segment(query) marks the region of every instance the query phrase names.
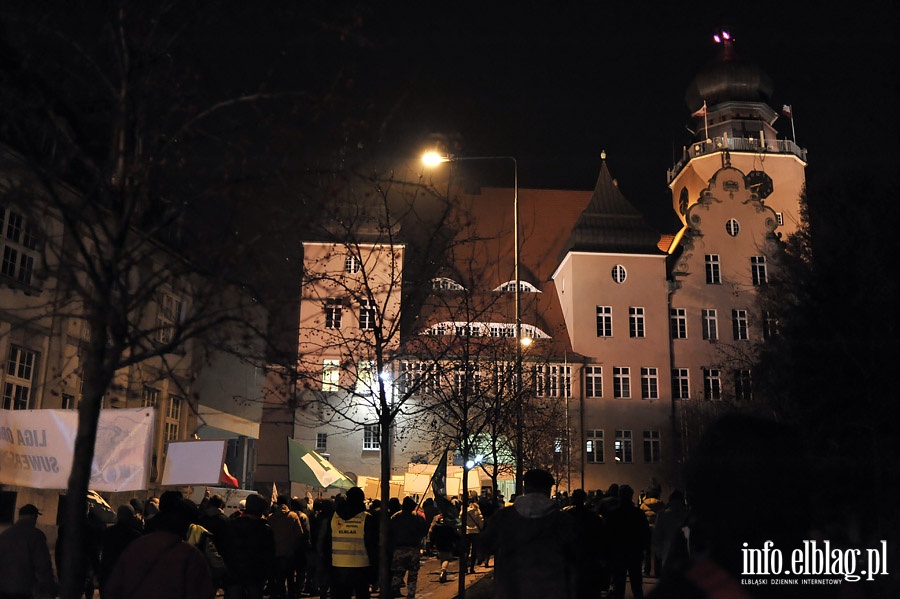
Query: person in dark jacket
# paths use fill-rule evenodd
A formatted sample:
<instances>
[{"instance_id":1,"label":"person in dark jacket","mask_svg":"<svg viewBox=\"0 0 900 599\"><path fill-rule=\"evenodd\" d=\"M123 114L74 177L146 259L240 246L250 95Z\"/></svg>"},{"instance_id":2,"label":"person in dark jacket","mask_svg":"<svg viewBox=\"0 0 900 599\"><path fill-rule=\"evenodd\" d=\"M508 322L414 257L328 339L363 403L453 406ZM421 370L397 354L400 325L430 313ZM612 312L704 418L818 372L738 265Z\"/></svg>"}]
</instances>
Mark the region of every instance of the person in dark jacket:
<instances>
[{"instance_id":1,"label":"person in dark jacket","mask_svg":"<svg viewBox=\"0 0 900 599\"><path fill-rule=\"evenodd\" d=\"M629 485L621 485L619 489L619 506L610 511L606 521L607 530L610 540L612 581L613 585L611 597L615 599L623 599L625 594L625 578L629 578L632 592L635 599L643 599L643 580L642 567L644 552L648 550L650 545L650 530L648 521L642 510L633 503L634 491Z\"/></svg>"},{"instance_id":2,"label":"person in dark jacket","mask_svg":"<svg viewBox=\"0 0 900 599\"><path fill-rule=\"evenodd\" d=\"M570 505L564 508L563 512L574 519L576 534L576 542L579 549L576 559L577 585L577 598L584 599L598 596L600 575L605 565L603 560L607 554L606 547L607 543L603 518L591 511L586 504L587 494L581 489L575 489L572 493L570 499Z\"/></svg>"},{"instance_id":3,"label":"person in dark jacket","mask_svg":"<svg viewBox=\"0 0 900 599\"><path fill-rule=\"evenodd\" d=\"M424 516L416 512L417 503L412 497L405 497L402 503L401 510L392 516L389 523L389 532L392 550L392 591L395 597L400 597L400 588L406 574L407 599L413 599L416 595L419 568L420 564L422 541L427 532Z\"/></svg>"},{"instance_id":4,"label":"person in dark jacket","mask_svg":"<svg viewBox=\"0 0 900 599\"><path fill-rule=\"evenodd\" d=\"M502 509L495 514L480 537L486 551L495 555L495 598L500 599L543 599L549 597L568 599L576 597L576 577L575 568L577 549L574 519L560 510L558 504L549 496L555 481L546 470L530 470L523 476L524 494L517 497L513 505Z\"/></svg>"},{"instance_id":5,"label":"person in dark jacket","mask_svg":"<svg viewBox=\"0 0 900 599\"><path fill-rule=\"evenodd\" d=\"M370 599L370 584L375 581L377 574L378 532L378 521L366 511L364 493L360 487L353 487L346 492L346 500L338 505L329 523L323 526L320 542L320 553L329 569L329 580L333 599L348 599L355 594L356 599Z\"/></svg>"},{"instance_id":6,"label":"person in dark jacket","mask_svg":"<svg viewBox=\"0 0 900 599\"><path fill-rule=\"evenodd\" d=\"M184 540L193 515L184 501L171 496L167 501L161 501L160 513L154 517L156 521L154 531L132 541L117 560L104 588L104 599L213 599L216 591L207 560L197 548Z\"/></svg>"},{"instance_id":7,"label":"person in dark jacket","mask_svg":"<svg viewBox=\"0 0 900 599\"><path fill-rule=\"evenodd\" d=\"M19 509L17 522L0 534L0 597L19 597L26 599L36 596L56 596L57 585L53 572L48 544L44 532L36 527L37 517L42 514L34 504L25 504Z\"/></svg>"},{"instance_id":8,"label":"person in dark jacket","mask_svg":"<svg viewBox=\"0 0 900 599\"><path fill-rule=\"evenodd\" d=\"M117 511L117 518L116 523L105 530L102 535L100 564L98 576L101 597L105 597L105 587L111 573L117 561L121 555L130 544L142 536L142 524L131 504L120 505Z\"/></svg>"},{"instance_id":9,"label":"person in dark jacket","mask_svg":"<svg viewBox=\"0 0 900 599\"><path fill-rule=\"evenodd\" d=\"M272 572L275 554L275 544L273 531L264 517L270 503L259 494L254 494L247 497L243 514L231 521L225 541L219 548L224 559L227 571L224 583L224 595L226 599L260 599L263 595L263 589Z\"/></svg>"}]
</instances>

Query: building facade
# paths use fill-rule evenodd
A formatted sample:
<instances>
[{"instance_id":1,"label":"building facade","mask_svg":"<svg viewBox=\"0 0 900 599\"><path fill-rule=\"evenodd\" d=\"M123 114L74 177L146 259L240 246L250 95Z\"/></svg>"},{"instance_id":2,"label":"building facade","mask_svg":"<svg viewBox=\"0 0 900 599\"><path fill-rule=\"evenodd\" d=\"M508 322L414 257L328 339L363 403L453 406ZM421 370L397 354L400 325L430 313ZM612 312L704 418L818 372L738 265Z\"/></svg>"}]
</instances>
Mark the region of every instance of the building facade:
<instances>
[{"instance_id":1,"label":"building facade","mask_svg":"<svg viewBox=\"0 0 900 599\"><path fill-rule=\"evenodd\" d=\"M705 422L723 408L753 402L755 346L775 331L775 325L759 305L757 292L776 267L780 240L798 229L807 153L774 128L779 114L771 105L772 84L757 66L739 60L727 40L716 62L698 74L685 96L697 135L667 177L680 230L662 234L653 230L620 190L604 157L594 191L572 191L486 188L452 197L466 217L459 219L452 250L430 280L429 299L415 306L398 306L396 297L384 297L395 311L416 311L416 321L387 352L379 374L405 392L414 369L418 395L435 397L441 373L461 369L463 350L475 339L492 341L506 352L466 368L464 379L482 381L473 388L486 402L496 390L498 365L521 358L524 405L555 404L554 422L545 423L552 441L527 456L529 466L552 467L562 489L605 489L612 483L628 483L638 491L657 484L668 490L679 484L680 462ZM316 364L319 379L308 377L320 391L345 391L342 401L363 405L337 382L348 376L357 381L365 353L327 356L325 339L349 321L357 330L369 327L367 297L358 292L354 301L333 298L322 275L322 252L339 258L327 267L352 272L354 245L305 244L307 272L301 303L300 360ZM362 475L379 477L376 433L369 422L334 422L331 412L311 414L308 407L291 416L293 437L329 456L338 467ZM422 426L395 444L391 473L401 475L407 462L436 458L441 448L434 431ZM415 339L457 337L456 354L412 355ZM404 277L390 246L358 256L380 266L359 271L389 270L395 281ZM517 354L508 350L517 320L533 345ZM420 257L411 251L404 258L406 265ZM512 227L518 221L518 249ZM521 282L516 295L514 272Z\"/></svg>"}]
</instances>

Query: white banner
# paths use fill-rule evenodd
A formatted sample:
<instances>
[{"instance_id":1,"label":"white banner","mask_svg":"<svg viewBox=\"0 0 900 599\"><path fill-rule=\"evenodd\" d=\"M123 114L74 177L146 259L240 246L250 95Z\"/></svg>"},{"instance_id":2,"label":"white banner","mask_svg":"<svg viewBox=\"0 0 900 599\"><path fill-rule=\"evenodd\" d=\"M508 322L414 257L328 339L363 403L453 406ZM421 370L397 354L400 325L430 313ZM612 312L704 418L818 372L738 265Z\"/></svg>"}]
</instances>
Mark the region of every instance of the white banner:
<instances>
[{"instance_id":1,"label":"white banner","mask_svg":"<svg viewBox=\"0 0 900 599\"><path fill-rule=\"evenodd\" d=\"M72 465L78 413L73 410L0 410L0 483L40 489L66 489ZM153 408L102 410L99 418L94 458L91 469L90 488L99 491L127 491L142 490L148 488L154 417Z\"/></svg>"}]
</instances>

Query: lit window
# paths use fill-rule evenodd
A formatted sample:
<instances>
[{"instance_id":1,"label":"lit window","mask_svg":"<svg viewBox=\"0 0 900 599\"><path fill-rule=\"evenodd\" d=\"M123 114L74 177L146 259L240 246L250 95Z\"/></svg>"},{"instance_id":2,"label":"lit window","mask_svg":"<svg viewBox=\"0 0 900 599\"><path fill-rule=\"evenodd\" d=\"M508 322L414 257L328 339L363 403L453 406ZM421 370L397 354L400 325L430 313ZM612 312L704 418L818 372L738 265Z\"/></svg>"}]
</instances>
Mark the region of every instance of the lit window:
<instances>
[{"instance_id":1,"label":"lit window","mask_svg":"<svg viewBox=\"0 0 900 599\"><path fill-rule=\"evenodd\" d=\"M373 424L371 425L364 425L364 429L363 450L380 450L380 424Z\"/></svg>"},{"instance_id":2,"label":"lit window","mask_svg":"<svg viewBox=\"0 0 900 599\"><path fill-rule=\"evenodd\" d=\"M322 391L329 392L333 392L338 391L340 380L340 361L336 359L325 359L323 362L323 376Z\"/></svg>"},{"instance_id":3,"label":"lit window","mask_svg":"<svg viewBox=\"0 0 900 599\"><path fill-rule=\"evenodd\" d=\"M612 310L611 306L596 306L597 330L597 337L612 337Z\"/></svg>"},{"instance_id":4,"label":"lit window","mask_svg":"<svg viewBox=\"0 0 900 599\"><path fill-rule=\"evenodd\" d=\"M614 398L625 399L630 398L630 367L617 367L613 367Z\"/></svg>"},{"instance_id":5,"label":"lit window","mask_svg":"<svg viewBox=\"0 0 900 599\"><path fill-rule=\"evenodd\" d=\"M705 256L706 284L722 284L721 276L720 257L716 254L709 254Z\"/></svg>"},{"instance_id":6,"label":"lit window","mask_svg":"<svg viewBox=\"0 0 900 599\"><path fill-rule=\"evenodd\" d=\"M586 430L586 441L585 454L587 463L604 463L604 445L603 430L598 429Z\"/></svg>"},{"instance_id":7,"label":"lit window","mask_svg":"<svg viewBox=\"0 0 900 599\"><path fill-rule=\"evenodd\" d=\"M674 368L672 371L672 390L674 399L690 399L690 392L689 369L685 368Z\"/></svg>"},{"instance_id":8,"label":"lit window","mask_svg":"<svg viewBox=\"0 0 900 599\"><path fill-rule=\"evenodd\" d=\"M587 366L585 369L585 393L587 397L599 398L602 397L602 366Z\"/></svg>"},{"instance_id":9,"label":"lit window","mask_svg":"<svg viewBox=\"0 0 900 599\"><path fill-rule=\"evenodd\" d=\"M783 213L777 211L776 216L776 221L778 226L783 226L784 224L784 218Z\"/></svg>"},{"instance_id":10,"label":"lit window","mask_svg":"<svg viewBox=\"0 0 900 599\"><path fill-rule=\"evenodd\" d=\"M624 283L627 276L627 272L624 266L620 265L617 265L613 267L611 274L614 281L619 284Z\"/></svg>"},{"instance_id":11,"label":"lit window","mask_svg":"<svg viewBox=\"0 0 900 599\"><path fill-rule=\"evenodd\" d=\"M641 367L641 381L642 399L659 399L658 382L658 370L654 367Z\"/></svg>"},{"instance_id":12,"label":"lit window","mask_svg":"<svg viewBox=\"0 0 900 599\"><path fill-rule=\"evenodd\" d=\"M632 430L616 430L615 435L615 459L617 463L633 463L633 447Z\"/></svg>"}]
</instances>

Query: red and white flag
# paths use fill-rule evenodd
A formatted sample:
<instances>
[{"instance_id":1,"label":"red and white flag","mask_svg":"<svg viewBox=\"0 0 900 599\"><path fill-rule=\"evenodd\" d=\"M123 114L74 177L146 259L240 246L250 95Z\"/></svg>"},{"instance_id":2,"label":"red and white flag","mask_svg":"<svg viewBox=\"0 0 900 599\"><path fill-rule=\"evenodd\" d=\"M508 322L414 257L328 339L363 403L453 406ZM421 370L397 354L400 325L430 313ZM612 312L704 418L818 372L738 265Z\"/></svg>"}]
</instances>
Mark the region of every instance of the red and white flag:
<instances>
[{"instance_id":1,"label":"red and white flag","mask_svg":"<svg viewBox=\"0 0 900 599\"><path fill-rule=\"evenodd\" d=\"M239 488L239 482L237 478L230 474L226 463L223 462L222 469L220 476L220 483L227 487Z\"/></svg>"},{"instance_id":2,"label":"red and white flag","mask_svg":"<svg viewBox=\"0 0 900 599\"><path fill-rule=\"evenodd\" d=\"M696 117L703 117L707 116L707 108L706 101L704 101L703 106L692 114L691 116Z\"/></svg>"},{"instance_id":3,"label":"red and white flag","mask_svg":"<svg viewBox=\"0 0 900 599\"><path fill-rule=\"evenodd\" d=\"M792 119L792 109L790 105L783 105L783 106L781 111L783 115L787 117Z\"/></svg>"}]
</instances>

